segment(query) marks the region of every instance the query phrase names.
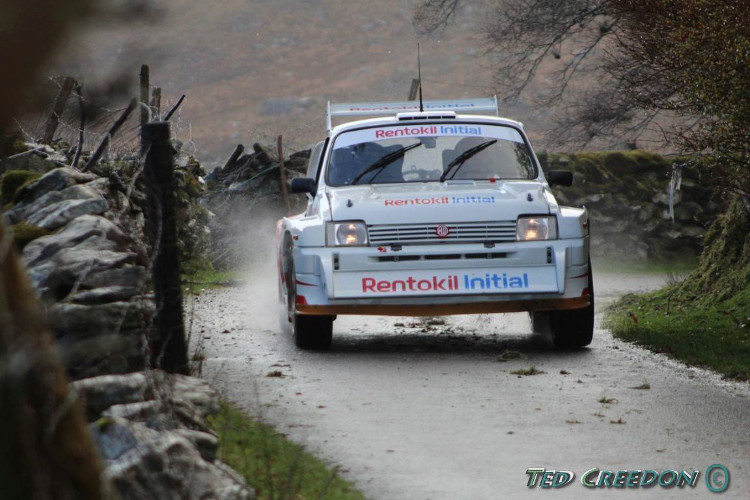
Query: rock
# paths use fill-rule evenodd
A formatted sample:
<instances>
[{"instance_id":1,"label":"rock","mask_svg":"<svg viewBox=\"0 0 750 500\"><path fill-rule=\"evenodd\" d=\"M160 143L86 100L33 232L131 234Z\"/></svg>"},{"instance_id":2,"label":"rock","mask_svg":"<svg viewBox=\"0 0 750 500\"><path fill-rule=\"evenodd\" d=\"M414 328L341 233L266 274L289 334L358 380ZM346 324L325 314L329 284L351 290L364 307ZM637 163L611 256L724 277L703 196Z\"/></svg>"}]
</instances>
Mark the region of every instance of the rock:
<instances>
[{"instance_id":1,"label":"rock","mask_svg":"<svg viewBox=\"0 0 750 500\"><path fill-rule=\"evenodd\" d=\"M72 336L85 337L116 334L124 330L134 329L150 323L156 309L154 304L150 301L133 301L131 302L114 302L103 304L89 305L60 302L51 306L48 312L48 318L51 328L57 336Z\"/></svg>"},{"instance_id":2,"label":"rock","mask_svg":"<svg viewBox=\"0 0 750 500\"><path fill-rule=\"evenodd\" d=\"M141 402L114 405L110 407L102 413L102 417L117 418L122 418L131 421L138 421L143 422L152 419L164 411L164 405L158 401L145 401Z\"/></svg>"},{"instance_id":3,"label":"rock","mask_svg":"<svg viewBox=\"0 0 750 500\"><path fill-rule=\"evenodd\" d=\"M219 446L219 442L216 436L210 433L192 430L190 429L177 429L173 432L178 435L188 439L198 451L203 459L210 462L214 462L216 459Z\"/></svg>"},{"instance_id":4,"label":"rock","mask_svg":"<svg viewBox=\"0 0 750 500\"><path fill-rule=\"evenodd\" d=\"M66 224L77 217L82 215L101 214L107 211L109 207L107 202L103 197L80 200L63 200L47 206L41 210L32 214L28 218L28 222L43 228L53 230L58 228Z\"/></svg>"},{"instance_id":5,"label":"rock","mask_svg":"<svg viewBox=\"0 0 750 500\"><path fill-rule=\"evenodd\" d=\"M655 204L660 204L669 207L669 195L667 191L661 191L656 193L652 196L651 201ZM681 191L675 191L673 204L676 206L681 202L682 198Z\"/></svg>"},{"instance_id":6,"label":"rock","mask_svg":"<svg viewBox=\"0 0 750 500\"><path fill-rule=\"evenodd\" d=\"M27 144L27 147L33 147L30 150L16 154L7 158L0 160L0 173L12 170L24 170L43 174L58 167L67 162L65 156L57 152L52 148L46 145L36 144Z\"/></svg>"},{"instance_id":7,"label":"rock","mask_svg":"<svg viewBox=\"0 0 750 500\"><path fill-rule=\"evenodd\" d=\"M704 239L707 230L702 227L694 225L686 225L688 224L682 226L682 233L684 237L696 239L702 243L703 237Z\"/></svg>"},{"instance_id":8,"label":"rock","mask_svg":"<svg viewBox=\"0 0 750 500\"><path fill-rule=\"evenodd\" d=\"M659 218L653 218L644 222L640 229L646 234L657 236L662 233L667 226L663 220Z\"/></svg>"},{"instance_id":9,"label":"rock","mask_svg":"<svg viewBox=\"0 0 750 500\"><path fill-rule=\"evenodd\" d=\"M105 198L109 196L111 192L110 187L110 180L104 177L99 177L80 186L85 187L97 193Z\"/></svg>"},{"instance_id":10,"label":"rock","mask_svg":"<svg viewBox=\"0 0 750 500\"><path fill-rule=\"evenodd\" d=\"M703 209L697 202L685 202L675 207L674 210L675 220L682 222L697 222L703 219Z\"/></svg>"},{"instance_id":11,"label":"rock","mask_svg":"<svg viewBox=\"0 0 750 500\"><path fill-rule=\"evenodd\" d=\"M175 400L169 394L161 393L157 390L160 408L167 408L162 410L157 414L148 418L145 423L149 428L160 431L167 430L172 430L180 428L185 428L202 432L212 433L213 431L206 421L204 412L200 411L191 403L185 400Z\"/></svg>"},{"instance_id":12,"label":"rock","mask_svg":"<svg viewBox=\"0 0 750 500\"><path fill-rule=\"evenodd\" d=\"M127 301L141 292L140 289L134 287L113 286L109 287L103 287L77 293L70 298L70 302L77 304L93 305L114 302Z\"/></svg>"},{"instance_id":13,"label":"rock","mask_svg":"<svg viewBox=\"0 0 750 500\"><path fill-rule=\"evenodd\" d=\"M89 273L83 280L81 284L83 288L94 288L110 286L116 286L129 287L141 289L145 286L147 273L145 268L141 266L125 266L125 267L114 269L102 269L104 270Z\"/></svg>"},{"instance_id":14,"label":"rock","mask_svg":"<svg viewBox=\"0 0 750 500\"><path fill-rule=\"evenodd\" d=\"M81 200L103 198L98 192L87 185L74 185L59 191L51 191L35 199L29 199L22 203L17 204L16 206L6 212L6 214L13 223L25 220L30 216L40 212L53 204L58 203L64 200Z\"/></svg>"},{"instance_id":15,"label":"rock","mask_svg":"<svg viewBox=\"0 0 750 500\"><path fill-rule=\"evenodd\" d=\"M95 422L89 426L91 434L97 446L101 458L109 461L118 459L126 453L138 447L138 441L132 431L126 426L106 418L104 422Z\"/></svg>"},{"instance_id":16,"label":"rock","mask_svg":"<svg viewBox=\"0 0 750 500\"><path fill-rule=\"evenodd\" d=\"M146 373L140 372L121 375L104 375L72 382L71 387L77 391L83 402L89 416L97 417L105 410L111 406L145 401L150 398L153 394L149 385Z\"/></svg>"},{"instance_id":17,"label":"rock","mask_svg":"<svg viewBox=\"0 0 750 500\"><path fill-rule=\"evenodd\" d=\"M84 282L89 275L135 262L137 258L137 254L94 249L90 249L88 245L102 241L95 237L90 237L74 247L60 250L50 258L28 269L28 275L32 283L40 292L44 298L61 300L67 296L75 285Z\"/></svg>"},{"instance_id":18,"label":"rock","mask_svg":"<svg viewBox=\"0 0 750 500\"><path fill-rule=\"evenodd\" d=\"M80 172L72 168L66 167L53 169L36 181L32 182L20 189L16 196L17 201L33 198L37 198L51 191L59 191L70 186L95 180L98 177L94 174Z\"/></svg>"},{"instance_id":19,"label":"rock","mask_svg":"<svg viewBox=\"0 0 750 500\"><path fill-rule=\"evenodd\" d=\"M576 203L580 205L590 205L595 204L599 202L607 196L606 194L596 193L598 194L593 194L577 199Z\"/></svg>"},{"instance_id":20,"label":"rock","mask_svg":"<svg viewBox=\"0 0 750 500\"><path fill-rule=\"evenodd\" d=\"M637 207L634 208L638 208L635 213L638 221L648 223L655 220L658 220L658 214L659 210L654 205L648 204Z\"/></svg>"},{"instance_id":21,"label":"rock","mask_svg":"<svg viewBox=\"0 0 750 500\"><path fill-rule=\"evenodd\" d=\"M74 247L86 241L86 247L93 250L124 250L127 237L116 225L103 217L90 215L83 215L75 219L59 232L55 234L39 238L28 244L23 250L23 260L27 266L34 266L44 259L48 259L57 253L61 249Z\"/></svg>"},{"instance_id":22,"label":"rock","mask_svg":"<svg viewBox=\"0 0 750 500\"><path fill-rule=\"evenodd\" d=\"M218 413L219 409L219 402L218 393L203 379L177 374L172 376L173 384L172 388L175 401L186 401L192 404L198 410L202 417Z\"/></svg>"},{"instance_id":23,"label":"rock","mask_svg":"<svg viewBox=\"0 0 750 500\"><path fill-rule=\"evenodd\" d=\"M134 335L112 334L81 339L75 336L68 337L64 336L58 339L61 347L63 361L73 379L82 379L107 375L130 373L143 370L146 363L146 352L144 348L144 335Z\"/></svg>"},{"instance_id":24,"label":"rock","mask_svg":"<svg viewBox=\"0 0 750 500\"><path fill-rule=\"evenodd\" d=\"M202 459L199 453L188 439L175 433L162 433L158 440L141 444L105 468L105 475L110 479L123 500L148 498L171 499L247 499L255 498L254 492L235 475L227 473L224 467L219 467Z\"/></svg>"}]
</instances>

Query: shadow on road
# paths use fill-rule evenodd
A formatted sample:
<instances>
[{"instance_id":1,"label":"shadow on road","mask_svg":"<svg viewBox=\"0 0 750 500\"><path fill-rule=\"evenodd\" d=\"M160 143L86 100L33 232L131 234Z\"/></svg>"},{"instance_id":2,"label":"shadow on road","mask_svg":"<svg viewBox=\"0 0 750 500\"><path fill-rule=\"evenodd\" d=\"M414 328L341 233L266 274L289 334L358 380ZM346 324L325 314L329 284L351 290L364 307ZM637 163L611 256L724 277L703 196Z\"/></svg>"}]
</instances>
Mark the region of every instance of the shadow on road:
<instances>
[{"instance_id":1,"label":"shadow on road","mask_svg":"<svg viewBox=\"0 0 750 500\"><path fill-rule=\"evenodd\" d=\"M429 353L452 354L494 354L498 356L511 351L526 356L534 354L557 353L548 339L541 335L523 334L492 334L484 335L468 333L462 334L448 334L439 332L417 333L406 332L402 333L374 335L366 334L334 334L334 339L329 353L365 353L369 354L386 353ZM583 349L563 353L568 357L588 356L590 349Z\"/></svg>"}]
</instances>

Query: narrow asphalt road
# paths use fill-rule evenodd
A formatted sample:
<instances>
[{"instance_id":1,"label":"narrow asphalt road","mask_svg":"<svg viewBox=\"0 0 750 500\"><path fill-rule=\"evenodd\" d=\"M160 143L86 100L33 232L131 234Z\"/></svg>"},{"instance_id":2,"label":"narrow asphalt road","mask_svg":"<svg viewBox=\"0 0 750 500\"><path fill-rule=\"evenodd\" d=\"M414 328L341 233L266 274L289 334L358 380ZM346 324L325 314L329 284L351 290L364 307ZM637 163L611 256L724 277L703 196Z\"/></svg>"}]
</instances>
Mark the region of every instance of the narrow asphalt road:
<instances>
[{"instance_id":1,"label":"narrow asphalt road","mask_svg":"<svg viewBox=\"0 0 750 500\"><path fill-rule=\"evenodd\" d=\"M692 368L614 339L609 332L598 326L590 349L561 353L551 350L544 340L531 336L527 314L462 316L438 318L340 317L334 324L334 346L329 353L304 352L295 348L290 335L280 331L273 268L254 274L245 287L207 291L189 301L189 322L194 346L200 345L205 355L204 376L228 398L251 413L275 425L279 430L340 469L371 499L489 499L552 495L558 498L601 497L604 492L583 487L579 481L584 472L595 467L604 470L700 470L695 488L639 488L631 498L713 498L705 483L705 470L712 464L725 464L731 475L730 489L715 498L750 498L750 387L746 384L727 382L704 370ZM652 275L611 274L595 273L599 325L604 306L623 293L660 287L666 278ZM528 489L526 469L533 467L571 471L577 475L572 483L554 492ZM510 373L533 366L542 373L526 377ZM281 371L283 377L267 377L271 371Z\"/></svg>"}]
</instances>

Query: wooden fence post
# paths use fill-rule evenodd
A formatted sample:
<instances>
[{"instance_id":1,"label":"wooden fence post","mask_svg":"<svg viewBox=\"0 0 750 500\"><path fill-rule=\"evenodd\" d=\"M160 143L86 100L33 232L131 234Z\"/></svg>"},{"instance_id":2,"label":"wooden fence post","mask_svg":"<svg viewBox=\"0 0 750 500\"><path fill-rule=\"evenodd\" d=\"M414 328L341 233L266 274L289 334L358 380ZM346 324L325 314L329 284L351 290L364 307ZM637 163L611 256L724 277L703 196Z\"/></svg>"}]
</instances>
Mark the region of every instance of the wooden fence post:
<instances>
[{"instance_id":1,"label":"wooden fence post","mask_svg":"<svg viewBox=\"0 0 750 500\"><path fill-rule=\"evenodd\" d=\"M76 83L74 79L70 77L66 77L53 105L53 110L46 123L44 134L42 138L42 143L47 144L51 144L55 133L59 124L60 118L64 111L68 99L75 83Z\"/></svg>"},{"instance_id":2,"label":"wooden fence post","mask_svg":"<svg viewBox=\"0 0 750 500\"><path fill-rule=\"evenodd\" d=\"M153 120L156 121L160 121L161 111L161 87L154 87L152 91L150 107L152 112Z\"/></svg>"},{"instance_id":3,"label":"wooden fence post","mask_svg":"<svg viewBox=\"0 0 750 500\"><path fill-rule=\"evenodd\" d=\"M240 156L244 151L244 147L242 144L238 144L235 149L226 162L222 170L227 170L230 166L233 166Z\"/></svg>"},{"instance_id":4,"label":"wooden fence post","mask_svg":"<svg viewBox=\"0 0 750 500\"><path fill-rule=\"evenodd\" d=\"M149 65L143 64L140 71L140 122L142 126L150 121L149 94L150 93L149 72Z\"/></svg>"},{"instance_id":5,"label":"wooden fence post","mask_svg":"<svg viewBox=\"0 0 750 500\"><path fill-rule=\"evenodd\" d=\"M144 125L141 129L141 138L145 148L144 178L146 190L146 231L151 248L153 281L157 311L154 321L157 331L151 341L151 362L153 367L159 367L170 373L189 374L189 369L183 319L180 265L178 251L174 165L174 150L171 144L169 123L163 122L152 122Z\"/></svg>"}]
</instances>

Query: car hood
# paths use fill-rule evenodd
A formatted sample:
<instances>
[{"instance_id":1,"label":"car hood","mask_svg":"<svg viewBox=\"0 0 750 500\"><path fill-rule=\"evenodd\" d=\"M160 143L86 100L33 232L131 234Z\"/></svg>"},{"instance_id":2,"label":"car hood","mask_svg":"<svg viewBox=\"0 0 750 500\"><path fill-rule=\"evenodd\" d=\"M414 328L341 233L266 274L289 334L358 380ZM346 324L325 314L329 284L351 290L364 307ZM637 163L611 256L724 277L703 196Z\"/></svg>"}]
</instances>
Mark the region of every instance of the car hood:
<instances>
[{"instance_id":1,"label":"car hood","mask_svg":"<svg viewBox=\"0 0 750 500\"><path fill-rule=\"evenodd\" d=\"M486 182L468 184L438 183L411 183L396 185L374 185L328 188L327 193L334 221L353 220L363 220L369 224L450 223L471 221L475 222L509 220L515 220L520 214L549 214L550 209L544 185L536 181L499 181L494 183Z\"/></svg>"}]
</instances>

